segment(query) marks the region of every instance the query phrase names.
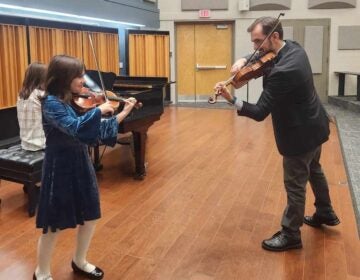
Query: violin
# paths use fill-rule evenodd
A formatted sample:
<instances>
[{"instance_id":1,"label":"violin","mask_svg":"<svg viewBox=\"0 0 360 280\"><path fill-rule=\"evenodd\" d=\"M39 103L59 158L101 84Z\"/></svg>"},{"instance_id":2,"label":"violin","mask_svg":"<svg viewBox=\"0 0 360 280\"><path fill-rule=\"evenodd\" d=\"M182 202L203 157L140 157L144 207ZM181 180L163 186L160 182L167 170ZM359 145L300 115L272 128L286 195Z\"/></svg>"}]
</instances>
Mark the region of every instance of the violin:
<instances>
[{"instance_id":1,"label":"violin","mask_svg":"<svg viewBox=\"0 0 360 280\"><path fill-rule=\"evenodd\" d=\"M104 82L101 74L99 69L99 65L96 54L92 38L89 31L88 36L89 40L95 62L101 85L101 90L99 87L88 75L84 74L84 78L86 83L93 91L88 88L83 87L80 94L73 94L73 98L72 102L74 106L79 110L83 112L93 108L106 102L110 102L110 103L114 110L118 109L120 103L125 103L128 101L123 98L118 96L114 93L105 89ZM133 105L137 109L141 108L144 105L138 101Z\"/></svg>"},{"instance_id":2,"label":"violin","mask_svg":"<svg viewBox=\"0 0 360 280\"><path fill-rule=\"evenodd\" d=\"M224 85L227 86L231 84L236 89L240 88L246 84L251 80L263 76L267 69L273 64L271 63L276 56L276 54L272 52L268 52L253 63L246 65L242 68L235 74L228 79L228 80L224 82ZM217 102L217 97L222 94L218 90L213 96L209 97L208 101L211 105Z\"/></svg>"},{"instance_id":3,"label":"violin","mask_svg":"<svg viewBox=\"0 0 360 280\"><path fill-rule=\"evenodd\" d=\"M83 87L80 94L73 94L73 102L75 106L78 109L83 112L91 109L106 102L110 102L110 104L114 110L117 110L121 103L125 103L127 99L117 96L114 92L106 90L105 93L101 92L95 92L90 90L89 88ZM140 109L143 105L142 103L137 101L134 106L136 109Z\"/></svg>"},{"instance_id":4,"label":"violin","mask_svg":"<svg viewBox=\"0 0 360 280\"><path fill-rule=\"evenodd\" d=\"M273 52L269 52L262 56L254 62L252 59L258 51L263 45L266 40L271 36L276 28L280 22L280 17L285 15L284 13L280 13L277 18L276 22L269 33L262 41L252 54L244 67L239 70L236 74L231 77L225 82L225 86L231 84L237 89L248 83L251 79L255 79L264 75L267 69L272 66L272 61L277 55ZM208 101L211 105L217 102L217 97L222 94L220 91L216 91L213 96L209 97Z\"/></svg>"}]
</instances>

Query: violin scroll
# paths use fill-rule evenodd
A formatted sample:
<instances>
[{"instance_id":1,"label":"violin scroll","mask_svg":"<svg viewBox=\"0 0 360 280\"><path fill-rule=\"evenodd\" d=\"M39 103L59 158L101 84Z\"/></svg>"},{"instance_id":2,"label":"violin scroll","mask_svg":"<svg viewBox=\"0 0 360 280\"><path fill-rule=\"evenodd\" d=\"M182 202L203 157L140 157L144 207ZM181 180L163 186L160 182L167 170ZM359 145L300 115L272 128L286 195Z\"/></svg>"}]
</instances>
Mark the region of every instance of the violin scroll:
<instances>
[{"instance_id":1,"label":"violin scroll","mask_svg":"<svg viewBox=\"0 0 360 280\"><path fill-rule=\"evenodd\" d=\"M214 95L209 97L208 99L208 103L213 104L215 104L217 102L217 98L220 94L218 91L214 93Z\"/></svg>"}]
</instances>

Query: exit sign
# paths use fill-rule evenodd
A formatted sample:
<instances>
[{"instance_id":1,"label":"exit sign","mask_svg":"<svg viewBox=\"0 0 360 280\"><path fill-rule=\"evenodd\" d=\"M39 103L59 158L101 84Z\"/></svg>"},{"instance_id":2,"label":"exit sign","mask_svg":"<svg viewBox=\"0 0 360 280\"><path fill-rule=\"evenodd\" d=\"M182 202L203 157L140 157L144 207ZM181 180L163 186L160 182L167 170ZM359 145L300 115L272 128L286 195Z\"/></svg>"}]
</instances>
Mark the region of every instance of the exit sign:
<instances>
[{"instance_id":1,"label":"exit sign","mask_svg":"<svg viewBox=\"0 0 360 280\"><path fill-rule=\"evenodd\" d=\"M199 10L199 18L210 18L210 10L206 9L202 10Z\"/></svg>"}]
</instances>

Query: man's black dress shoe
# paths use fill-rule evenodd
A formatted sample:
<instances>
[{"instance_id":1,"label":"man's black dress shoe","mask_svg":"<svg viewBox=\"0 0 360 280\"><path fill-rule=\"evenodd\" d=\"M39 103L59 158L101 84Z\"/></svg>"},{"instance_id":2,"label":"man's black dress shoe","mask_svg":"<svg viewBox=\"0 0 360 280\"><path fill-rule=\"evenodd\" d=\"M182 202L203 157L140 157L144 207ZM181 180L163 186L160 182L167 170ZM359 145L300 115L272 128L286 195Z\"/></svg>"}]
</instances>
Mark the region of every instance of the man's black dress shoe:
<instances>
[{"instance_id":1,"label":"man's black dress shoe","mask_svg":"<svg viewBox=\"0 0 360 280\"><path fill-rule=\"evenodd\" d=\"M285 251L291 249L297 249L302 248L302 244L301 239L296 239L289 237L280 231L276 233L269 239L267 239L262 242L262 248L263 248L270 251Z\"/></svg>"},{"instance_id":2,"label":"man's black dress shoe","mask_svg":"<svg viewBox=\"0 0 360 280\"><path fill-rule=\"evenodd\" d=\"M340 221L337 216L333 213L332 214L326 217L322 217L315 214L312 216L305 216L304 219L304 223L310 226L315 227L321 227L322 223L323 224L330 226L334 226L339 224L340 222Z\"/></svg>"},{"instance_id":3,"label":"man's black dress shoe","mask_svg":"<svg viewBox=\"0 0 360 280\"><path fill-rule=\"evenodd\" d=\"M84 276L89 279L94 280L99 280L103 278L104 276L104 272L100 268L96 267L95 268L93 271L89 272L87 272L81 269L72 261L71 264L73 271L78 274Z\"/></svg>"}]
</instances>

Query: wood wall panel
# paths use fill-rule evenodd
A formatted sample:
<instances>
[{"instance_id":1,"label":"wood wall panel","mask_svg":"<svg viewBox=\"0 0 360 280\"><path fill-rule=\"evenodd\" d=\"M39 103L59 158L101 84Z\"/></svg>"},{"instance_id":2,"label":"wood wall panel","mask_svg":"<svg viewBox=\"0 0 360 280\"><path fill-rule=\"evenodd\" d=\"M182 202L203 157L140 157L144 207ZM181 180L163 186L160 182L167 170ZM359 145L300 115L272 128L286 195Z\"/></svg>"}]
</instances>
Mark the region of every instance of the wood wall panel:
<instances>
[{"instance_id":1,"label":"wood wall panel","mask_svg":"<svg viewBox=\"0 0 360 280\"><path fill-rule=\"evenodd\" d=\"M53 56L56 55L64 54L80 58L82 58L82 42L81 31L69 30L57 29L51 28L37 27L29 26L30 42L30 52L31 62L38 61L44 63L48 63Z\"/></svg>"},{"instance_id":2,"label":"wood wall panel","mask_svg":"<svg viewBox=\"0 0 360 280\"><path fill-rule=\"evenodd\" d=\"M176 27L176 39L177 45L176 54L177 68L176 73L177 85L177 92L178 96L186 96L193 97L195 93L195 89L196 85L195 80L196 75L195 70L195 64L196 66L195 57L195 24L178 24Z\"/></svg>"},{"instance_id":3,"label":"wood wall panel","mask_svg":"<svg viewBox=\"0 0 360 280\"><path fill-rule=\"evenodd\" d=\"M16 105L17 96L21 86L27 64L27 56L26 33L26 26L10 25L0 25L0 108L10 107Z\"/></svg>"},{"instance_id":4,"label":"wood wall panel","mask_svg":"<svg viewBox=\"0 0 360 280\"><path fill-rule=\"evenodd\" d=\"M170 74L169 67L170 69L169 46L169 35L141 34L129 34L129 76L144 76L165 77L169 78Z\"/></svg>"},{"instance_id":5,"label":"wood wall panel","mask_svg":"<svg viewBox=\"0 0 360 280\"><path fill-rule=\"evenodd\" d=\"M49 62L52 56L60 54L64 54L76 57L83 60L87 69L96 69L96 64L93 55L88 36L88 32L37 27L30 27L30 44L31 60L45 63ZM101 71L118 73L119 49L118 34L100 33L91 33L97 57Z\"/></svg>"},{"instance_id":6,"label":"wood wall panel","mask_svg":"<svg viewBox=\"0 0 360 280\"><path fill-rule=\"evenodd\" d=\"M49 63L50 59L55 55L64 54L76 57L83 60L88 69L97 69L91 48L87 32L79 30L75 30L34 26L28 26L29 31L27 36L27 26L23 25L7 24L0 24L0 109L13 106L16 106L17 96L22 84L28 63L37 61L44 63ZM92 35L101 71L119 73L119 39L117 33L94 32Z\"/></svg>"},{"instance_id":7,"label":"wood wall panel","mask_svg":"<svg viewBox=\"0 0 360 280\"><path fill-rule=\"evenodd\" d=\"M170 78L170 72L169 74L170 64L170 59L169 55L170 51L170 47L169 36L164 36L156 35L155 37L155 41L156 47L155 45L156 53L156 62L155 62L158 67L157 68L156 76L165 76L169 78Z\"/></svg>"},{"instance_id":8,"label":"wood wall panel","mask_svg":"<svg viewBox=\"0 0 360 280\"><path fill-rule=\"evenodd\" d=\"M119 75L119 41L118 34L110 33L105 33L91 32L91 35L96 55L99 65L100 70L106 72L113 72ZM90 42L89 36L89 32L82 32L83 42L83 59L87 69L97 69L96 64L91 47Z\"/></svg>"}]
</instances>

